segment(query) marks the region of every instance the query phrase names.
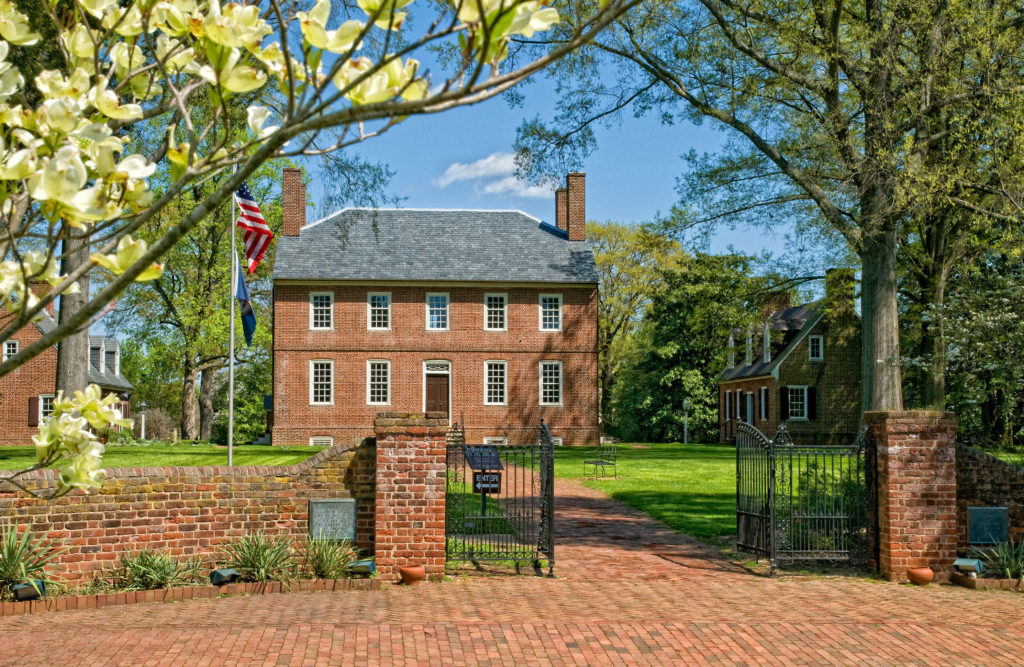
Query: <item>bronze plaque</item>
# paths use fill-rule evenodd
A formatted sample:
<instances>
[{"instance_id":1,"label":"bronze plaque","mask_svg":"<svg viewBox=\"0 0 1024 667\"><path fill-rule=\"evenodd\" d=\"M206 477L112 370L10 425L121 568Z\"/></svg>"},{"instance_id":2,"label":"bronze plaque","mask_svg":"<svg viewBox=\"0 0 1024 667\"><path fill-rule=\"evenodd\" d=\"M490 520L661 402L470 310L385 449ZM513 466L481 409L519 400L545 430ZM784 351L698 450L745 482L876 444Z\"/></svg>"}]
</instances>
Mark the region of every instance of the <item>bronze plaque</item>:
<instances>
[{"instance_id":1,"label":"bronze plaque","mask_svg":"<svg viewBox=\"0 0 1024 667\"><path fill-rule=\"evenodd\" d=\"M355 543L357 537L356 528L356 501L352 498L342 499L309 499L309 537L340 541L345 539Z\"/></svg>"}]
</instances>

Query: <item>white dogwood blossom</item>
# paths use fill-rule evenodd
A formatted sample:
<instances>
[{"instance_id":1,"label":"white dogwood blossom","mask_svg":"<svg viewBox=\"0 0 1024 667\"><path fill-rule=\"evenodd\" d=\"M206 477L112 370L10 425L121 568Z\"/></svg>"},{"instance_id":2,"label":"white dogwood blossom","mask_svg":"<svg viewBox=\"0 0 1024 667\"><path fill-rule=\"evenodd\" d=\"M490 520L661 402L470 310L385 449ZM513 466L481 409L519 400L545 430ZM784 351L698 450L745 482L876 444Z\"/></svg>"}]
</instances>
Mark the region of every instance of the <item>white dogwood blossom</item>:
<instances>
[{"instance_id":1,"label":"white dogwood blossom","mask_svg":"<svg viewBox=\"0 0 1024 667\"><path fill-rule=\"evenodd\" d=\"M0 341L44 314L58 292L72 294L93 270L106 280L72 317L0 363L1 376L89 323L133 280L152 280L161 277L160 256L219 206L264 160L328 154L359 142L415 114L430 113L495 96L587 40L637 0L619 0L614 13L604 9L538 51L539 58L507 73L501 70L509 41L551 29L561 19L545 0L450 0L436 5L419 2L416 12L440 12L422 35L396 34L408 30L413 0L360 0L347 10L329 0L250 0L77 0L71 3L40 0L27 17L12 0L0 0L0 309ZM72 400L58 399L54 415L42 424L36 442L40 452L72 458L62 481L68 488L93 486L101 450L84 427L99 428L90 415L108 426L113 413L95 406L105 401L91 389ZM433 86L416 56L444 43L461 52L442 84ZM216 190L166 229L156 221L186 188L213 180ZM92 262L76 261L64 273L72 237L84 241ZM316 138L324 130L335 130L326 146ZM31 75L17 65L33 62ZM247 107L244 119L232 110ZM141 238L155 233L152 244Z\"/></svg>"}]
</instances>

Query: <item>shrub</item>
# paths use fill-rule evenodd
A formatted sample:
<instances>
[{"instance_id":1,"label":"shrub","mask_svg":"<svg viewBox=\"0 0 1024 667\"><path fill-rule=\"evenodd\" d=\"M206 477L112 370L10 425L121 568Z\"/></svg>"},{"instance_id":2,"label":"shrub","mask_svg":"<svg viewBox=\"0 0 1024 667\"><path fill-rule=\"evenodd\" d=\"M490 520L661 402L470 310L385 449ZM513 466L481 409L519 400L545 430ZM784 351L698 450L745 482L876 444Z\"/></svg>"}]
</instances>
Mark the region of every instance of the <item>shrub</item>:
<instances>
[{"instance_id":1,"label":"shrub","mask_svg":"<svg viewBox=\"0 0 1024 667\"><path fill-rule=\"evenodd\" d=\"M115 576L116 584L121 588L129 590L147 590L173 587L186 581L185 570L182 563L169 553L143 548L134 553L129 552L122 554L120 561L122 566Z\"/></svg>"},{"instance_id":2,"label":"shrub","mask_svg":"<svg viewBox=\"0 0 1024 667\"><path fill-rule=\"evenodd\" d=\"M221 546L220 551L228 566L239 571L244 580L257 582L272 581L289 581L293 576L295 568L290 539L286 536L267 537L261 530L238 538Z\"/></svg>"},{"instance_id":3,"label":"shrub","mask_svg":"<svg viewBox=\"0 0 1024 667\"><path fill-rule=\"evenodd\" d=\"M327 579L337 579L345 576L347 565L356 560L358 553L348 540L336 541L330 540L319 535L308 538L302 552L304 573L312 578Z\"/></svg>"},{"instance_id":4,"label":"shrub","mask_svg":"<svg viewBox=\"0 0 1024 667\"><path fill-rule=\"evenodd\" d=\"M981 557L987 571L1001 578L1018 579L1024 582L1024 537L1015 544L1012 540L1001 543L992 548L981 553Z\"/></svg>"},{"instance_id":5,"label":"shrub","mask_svg":"<svg viewBox=\"0 0 1024 667\"><path fill-rule=\"evenodd\" d=\"M6 591L10 586L30 580L37 579L52 584L46 573L46 569L54 558L68 549L55 540L45 538L27 528L19 534L17 524L5 521L0 526L0 585Z\"/></svg>"}]
</instances>

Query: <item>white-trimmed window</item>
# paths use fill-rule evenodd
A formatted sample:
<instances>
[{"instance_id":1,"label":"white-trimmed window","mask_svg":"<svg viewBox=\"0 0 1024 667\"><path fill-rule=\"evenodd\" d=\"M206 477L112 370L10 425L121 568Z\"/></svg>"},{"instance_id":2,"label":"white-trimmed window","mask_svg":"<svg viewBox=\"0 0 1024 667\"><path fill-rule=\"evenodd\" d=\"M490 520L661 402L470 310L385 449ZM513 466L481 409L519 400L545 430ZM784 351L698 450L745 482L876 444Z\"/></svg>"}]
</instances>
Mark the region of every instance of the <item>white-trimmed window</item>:
<instances>
[{"instance_id":1,"label":"white-trimmed window","mask_svg":"<svg viewBox=\"0 0 1024 667\"><path fill-rule=\"evenodd\" d=\"M426 293L426 328L429 330L449 330L449 293Z\"/></svg>"},{"instance_id":2,"label":"white-trimmed window","mask_svg":"<svg viewBox=\"0 0 1024 667\"><path fill-rule=\"evenodd\" d=\"M16 355L19 349L19 342L16 340L9 340L4 342L2 352L3 360L5 360Z\"/></svg>"},{"instance_id":3,"label":"white-trimmed window","mask_svg":"<svg viewBox=\"0 0 1024 667\"><path fill-rule=\"evenodd\" d=\"M808 336L809 361L823 361L823 349L824 345L823 336L819 335Z\"/></svg>"},{"instance_id":4,"label":"white-trimmed window","mask_svg":"<svg viewBox=\"0 0 1024 667\"><path fill-rule=\"evenodd\" d=\"M390 403L390 362L386 360L368 360L367 365L367 404L374 405L386 405Z\"/></svg>"},{"instance_id":5,"label":"white-trimmed window","mask_svg":"<svg viewBox=\"0 0 1024 667\"><path fill-rule=\"evenodd\" d=\"M768 396L769 396L767 387L763 386L759 390L759 417L761 421L767 421L769 408L768 403Z\"/></svg>"},{"instance_id":6,"label":"white-trimmed window","mask_svg":"<svg viewBox=\"0 0 1024 667\"><path fill-rule=\"evenodd\" d=\"M333 306L334 296L333 292L310 292L310 330L329 330L333 329Z\"/></svg>"},{"instance_id":7,"label":"white-trimmed window","mask_svg":"<svg viewBox=\"0 0 1024 667\"><path fill-rule=\"evenodd\" d=\"M503 446L508 444L506 437L496 436L485 436L483 439L483 444L486 445L499 446Z\"/></svg>"},{"instance_id":8,"label":"white-trimmed window","mask_svg":"<svg viewBox=\"0 0 1024 667\"><path fill-rule=\"evenodd\" d=\"M391 327L391 292L369 292L367 298L367 326L369 330L389 330Z\"/></svg>"},{"instance_id":9,"label":"white-trimmed window","mask_svg":"<svg viewBox=\"0 0 1024 667\"><path fill-rule=\"evenodd\" d=\"M309 446L328 447L332 447L334 444L334 440L333 436L313 436L309 438Z\"/></svg>"},{"instance_id":10,"label":"white-trimmed window","mask_svg":"<svg viewBox=\"0 0 1024 667\"><path fill-rule=\"evenodd\" d=\"M507 363L504 361L485 361L485 386L484 405L505 405L507 400Z\"/></svg>"},{"instance_id":11,"label":"white-trimmed window","mask_svg":"<svg viewBox=\"0 0 1024 667\"><path fill-rule=\"evenodd\" d=\"M53 413L55 396L54 394L45 394L39 396L39 422L41 422Z\"/></svg>"},{"instance_id":12,"label":"white-trimmed window","mask_svg":"<svg viewBox=\"0 0 1024 667\"><path fill-rule=\"evenodd\" d=\"M334 362L331 360L312 360L310 363L310 405L333 405L333 368Z\"/></svg>"},{"instance_id":13,"label":"white-trimmed window","mask_svg":"<svg viewBox=\"0 0 1024 667\"><path fill-rule=\"evenodd\" d=\"M501 293L488 293L484 295L484 329L491 331L507 331L507 294Z\"/></svg>"},{"instance_id":14,"label":"white-trimmed window","mask_svg":"<svg viewBox=\"0 0 1024 667\"><path fill-rule=\"evenodd\" d=\"M562 327L562 294L541 294L539 297L539 326L541 331L560 331Z\"/></svg>"},{"instance_id":15,"label":"white-trimmed window","mask_svg":"<svg viewBox=\"0 0 1024 667\"><path fill-rule=\"evenodd\" d=\"M731 413L731 409L732 405L731 400L731 392L725 392L723 395L724 401L723 399L725 414L725 420L727 421L732 418Z\"/></svg>"},{"instance_id":16,"label":"white-trimmed window","mask_svg":"<svg viewBox=\"0 0 1024 667\"><path fill-rule=\"evenodd\" d=\"M562 363L557 361L542 361L540 364L540 405L562 405Z\"/></svg>"},{"instance_id":17,"label":"white-trimmed window","mask_svg":"<svg viewBox=\"0 0 1024 667\"><path fill-rule=\"evenodd\" d=\"M808 403L807 398L808 392L806 386L787 386L788 398L788 418L795 420L808 420Z\"/></svg>"}]
</instances>

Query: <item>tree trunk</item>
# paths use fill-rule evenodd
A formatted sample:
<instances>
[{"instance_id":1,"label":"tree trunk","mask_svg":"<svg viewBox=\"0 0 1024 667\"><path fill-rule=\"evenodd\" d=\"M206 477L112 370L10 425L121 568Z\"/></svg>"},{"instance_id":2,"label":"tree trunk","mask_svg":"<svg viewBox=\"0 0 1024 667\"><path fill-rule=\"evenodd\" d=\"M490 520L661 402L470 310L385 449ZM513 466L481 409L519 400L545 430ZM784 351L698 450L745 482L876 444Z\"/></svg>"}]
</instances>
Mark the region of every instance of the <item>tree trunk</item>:
<instances>
[{"instance_id":1,"label":"tree trunk","mask_svg":"<svg viewBox=\"0 0 1024 667\"><path fill-rule=\"evenodd\" d=\"M866 236L861 248L862 276L862 410L902 410L902 401L897 301L896 234L893 229Z\"/></svg>"},{"instance_id":2,"label":"tree trunk","mask_svg":"<svg viewBox=\"0 0 1024 667\"><path fill-rule=\"evenodd\" d=\"M90 362L89 333L87 328L69 335L58 344L56 375L56 389L69 396L75 391L84 390L88 383L88 366ZM66 226L63 247L62 272L67 274L90 262L88 241L78 235L82 233ZM80 288L79 294L60 295L58 321L63 324L89 302L89 277L87 273L78 281Z\"/></svg>"},{"instance_id":3,"label":"tree trunk","mask_svg":"<svg viewBox=\"0 0 1024 667\"><path fill-rule=\"evenodd\" d=\"M213 401L214 386L217 368L207 368L202 371L200 381L199 401L198 405L199 411L199 439L206 441L210 440L214 420Z\"/></svg>"},{"instance_id":4,"label":"tree trunk","mask_svg":"<svg viewBox=\"0 0 1024 667\"><path fill-rule=\"evenodd\" d=\"M198 373L192 363L191 358L186 357L184 366L181 409L181 440L196 440L196 418L197 406L195 390L196 381Z\"/></svg>"}]
</instances>

